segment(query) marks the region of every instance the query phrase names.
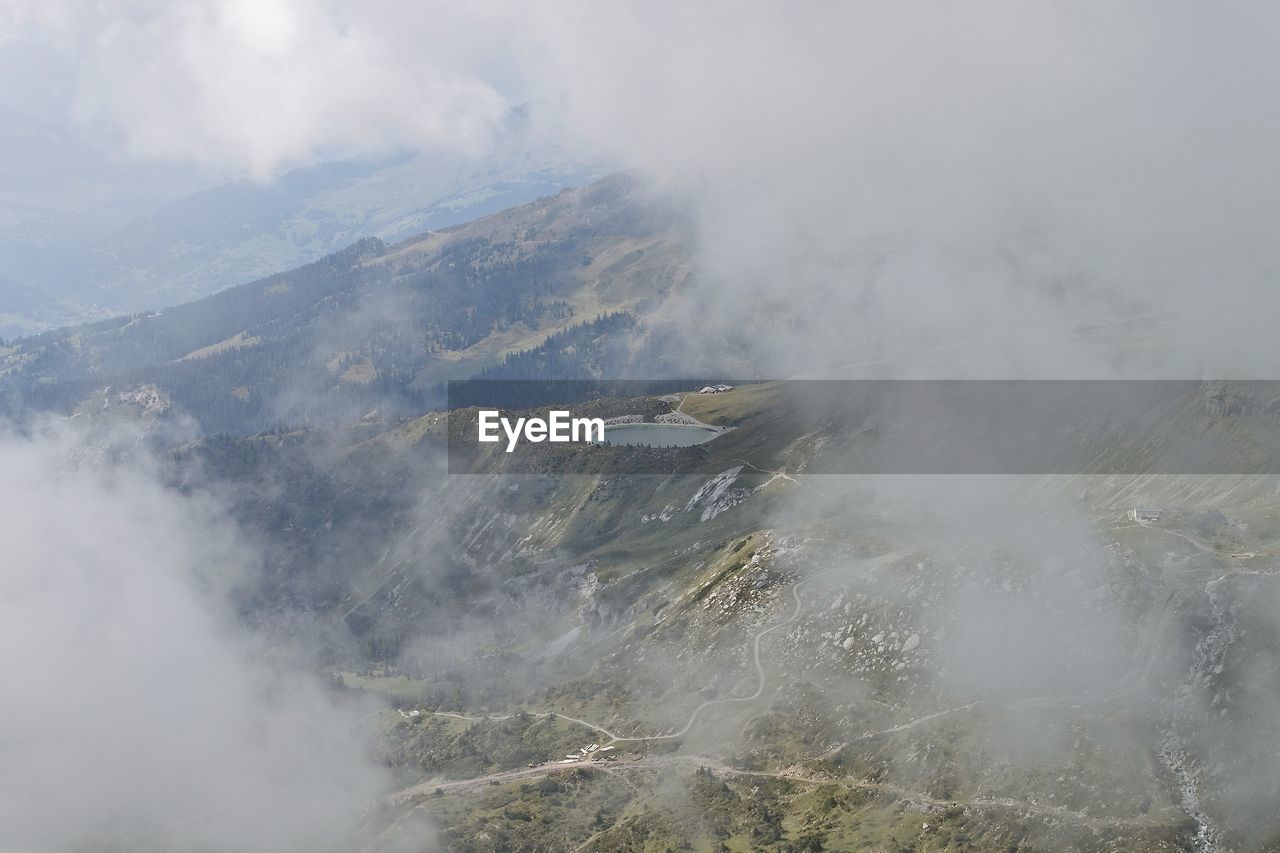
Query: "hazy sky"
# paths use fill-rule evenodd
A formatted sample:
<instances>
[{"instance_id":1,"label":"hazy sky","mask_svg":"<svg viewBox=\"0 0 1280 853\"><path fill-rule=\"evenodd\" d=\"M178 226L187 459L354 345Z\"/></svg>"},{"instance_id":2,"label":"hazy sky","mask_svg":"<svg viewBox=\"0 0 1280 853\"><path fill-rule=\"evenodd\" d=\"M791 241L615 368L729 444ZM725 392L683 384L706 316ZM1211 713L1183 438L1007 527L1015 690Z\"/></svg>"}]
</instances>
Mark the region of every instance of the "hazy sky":
<instances>
[{"instance_id":1,"label":"hazy sky","mask_svg":"<svg viewBox=\"0 0 1280 853\"><path fill-rule=\"evenodd\" d=\"M1276 116L1261 107L1277 71L1267 34L1280 12L1261 4L1124 3L1090 7L1032 3L701 3L533 3L310 0L3 0L0 4L0 101L48 119L80 122L105 143L122 142L139 154L201 159L231 168L271 171L330 150L362 151L390 144L471 143L508 105L536 97L561 104L576 133L641 161L714 168L706 142L730 140L781 157L835 141L890 174L920 168L914 151L937 159L933 169L1042 169L1049 151L1065 156L1067 169L1113 154L1226 154L1223 145L1259 154L1260 132L1275 132ZM992 175L974 170L975 184Z\"/></svg>"},{"instance_id":2,"label":"hazy sky","mask_svg":"<svg viewBox=\"0 0 1280 853\"><path fill-rule=\"evenodd\" d=\"M174 158L261 176L329 154L350 154L443 141L471 145L502 112L509 99L493 86L504 74L487 62L501 43L490 40L469 10L442 3L429 8L406 2L334 3L304 0L158 2L137 0L110 3L6 0L0 13L2 100L50 119L75 122L101 143L120 146L133 155Z\"/></svg>"},{"instance_id":3,"label":"hazy sky","mask_svg":"<svg viewBox=\"0 0 1280 853\"><path fill-rule=\"evenodd\" d=\"M783 364L841 363L927 352L964 375L1272 375L1280 366L1269 348L1270 318L1280 307L1280 250L1271 236L1280 224L1280 112L1265 107L1280 78L1272 40L1280 8L1266 4L854 3L537 3L304 0L116 0L4 0L0 14L0 101L75 123L94 141L130 156L197 163L220 174L268 176L319 158L439 144L481 153L490 130L511 105L536 99L542 120L564 139L699 195L701 288L694 296L732 331L754 312L793 305L792 321L773 324ZM1147 316L1142 351L1102 353L1079 343L1079 322L1107 325ZM962 370L948 349L962 340L968 349ZM875 321L851 335L851 316Z\"/></svg>"}]
</instances>

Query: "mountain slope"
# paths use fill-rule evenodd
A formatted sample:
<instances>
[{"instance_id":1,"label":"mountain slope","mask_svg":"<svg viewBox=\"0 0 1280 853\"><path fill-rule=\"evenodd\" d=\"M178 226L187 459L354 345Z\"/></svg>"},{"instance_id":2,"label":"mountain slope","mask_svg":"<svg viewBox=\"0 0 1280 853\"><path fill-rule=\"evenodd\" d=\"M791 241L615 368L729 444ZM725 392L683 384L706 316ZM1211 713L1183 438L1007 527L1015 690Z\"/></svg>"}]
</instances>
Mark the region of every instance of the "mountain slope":
<instances>
[{"instance_id":1,"label":"mountain slope","mask_svg":"<svg viewBox=\"0 0 1280 853\"><path fill-rule=\"evenodd\" d=\"M1280 837L1274 814L1276 720L1277 485L1274 477L1117 475L1113 469L1153 454L1141 430L1124 433L1099 456L1082 432L1080 476L875 478L812 475L828 466L873 455L909 411L788 396L797 383L749 385L719 394L588 400L582 412L603 417L679 414L733 429L688 450L537 445L533 453L476 455L468 468L445 467L450 436L473 434L475 410L424 413L443 378L613 374L636 358L653 371L655 327L689 274L687 229L678 209L650 198L632 178L618 177L392 246L369 238L319 262L172 309L42 335L5 348L0 376L8 406L59 408L90 424L140 418L164 440L163 464L174 488L223 495L250 539L263 545L263 569L238 587L240 617L282 646L302 648L331 675L335 690L364 693L396 706L376 720L379 756L403 776L404 789L370 817L372 836L384 840L425 811L455 849L793 849L1136 850L1273 849ZM1209 435L1263 451L1279 410L1273 400L1200 386L1146 414L1169 437ZM966 404L1013 430L1006 403L957 389ZM1127 516L1138 500L1163 508L1156 521ZM194 440L175 425L192 414L206 434ZM615 760L579 752L594 743Z\"/></svg>"},{"instance_id":2,"label":"mountain slope","mask_svg":"<svg viewBox=\"0 0 1280 853\"><path fill-rule=\"evenodd\" d=\"M19 342L2 353L0 391L12 412L28 406L68 410L96 388L153 383L208 432L256 432L284 423L356 417L377 409L383 414L422 411L446 378L465 378L500 362L506 354L536 347L557 332L623 311L641 315L656 308L688 274L687 234L677 210L648 196L632 177L616 176L593 185L390 246L371 237L315 263L170 309L44 334Z\"/></svg>"},{"instance_id":3,"label":"mountain slope","mask_svg":"<svg viewBox=\"0 0 1280 853\"><path fill-rule=\"evenodd\" d=\"M470 413L432 414L387 428L202 441L175 451L175 463L236 487L243 521L274 544L265 581L246 607L268 625L289 601L330 627L299 635L299 621L286 623L293 641L323 648L345 687L382 696L407 713L384 719L385 759L403 769L407 788L382 817L392 824L421 809L441 821L454 848L565 846L625 850L686 844L747 849L843 849L868 841L892 849L1190 850L1200 829L1247 849L1267 849L1280 829L1259 811L1275 775L1237 735L1257 728L1270 700L1253 667L1270 659L1275 575L1265 570L1280 530L1267 514L1276 499L1273 480L1235 493L1238 503L1221 502L1223 488L1170 478L1159 524L1132 524L1116 477L1024 478L1009 493L970 483L947 500L948 483L901 491L841 477L792 478L830 444L860 441L858 436L796 417L775 385L687 398L680 410L736 429L699 448L682 451L598 448L560 453L536 475L502 453L469 474L444 475L442 456L450 422ZM683 453L702 474L624 475L606 461ZM674 400L597 400L601 416L674 409ZM566 761L564 746L613 745L617 761ZM580 827L561 813L548 791L595 816ZM549 713L578 732L550 729Z\"/></svg>"}]
</instances>

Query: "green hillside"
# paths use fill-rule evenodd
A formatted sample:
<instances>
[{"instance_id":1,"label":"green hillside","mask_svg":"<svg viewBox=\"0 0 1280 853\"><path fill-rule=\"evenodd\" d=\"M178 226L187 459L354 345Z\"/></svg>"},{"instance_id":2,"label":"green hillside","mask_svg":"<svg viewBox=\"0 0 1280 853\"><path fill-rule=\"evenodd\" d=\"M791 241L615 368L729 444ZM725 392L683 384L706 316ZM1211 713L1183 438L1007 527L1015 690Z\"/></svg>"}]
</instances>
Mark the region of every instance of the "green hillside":
<instances>
[{"instance_id":1,"label":"green hillside","mask_svg":"<svg viewBox=\"0 0 1280 853\"><path fill-rule=\"evenodd\" d=\"M686 232L676 211L653 200L628 176L614 176L594 185L391 246L369 238L318 262L170 309L41 334L0 348L0 410L45 409L66 412L99 388L154 385L207 433L248 434L287 425L350 420L374 411L383 417L417 413L439 402L442 382L502 367L505 357L559 342L557 349L509 363L511 376L534 365L574 376L619 366L633 354L616 333L609 352L589 345L625 318L631 332L687 276Z\"/></svg>"},{"instance_id":2,"label":"green hillside","mask_svg":"<svg viewBox=\"0 0 1280 853\"><path fill-rule=\"evenodd\" d=\"M1256 576L1280 543L1280 527L1269 521L1275 486L1233 487L1224 478L1165 478L1160 521L1137 525L1126 516L1130 492L1106 475L1019 479L1007 524L909 517L888 493L858 486L857 478L800 476L831 443L857 448L858 434L812 424L788 406L782 385L756 385L722 394L596 401L590 410L603 416L680 410L735 429L688 451L541 448L533 467L503 453L480 459L470 475L444 473L446 436L472 413L430 414L391 426L201 441L172 452L178 471L198 470L239 496L240 521L272 545L263 581L244 596L246 618L321 655L340 689L378 698L393 709L376 725L379 754L400 772L405 786L370 823L384 841L417 815L430 815L453 849L966 850L1186 850L1198 826L1185 810L1185 786L1194 784L1222 833L1269 825L1206 774L1205 755L1227 767L1253 759L1224 742L1255 723L1242 675L1202 659L1204 631L1231 632L1246 658L1271 659L1267 580ZM687 473L634 474L656 454L685 454ZM990 661L959 680L946 672L970 659L976 642ZM1061 669L1022 671L1021 645L1039 667L1046 641ZM1036 518L1055 518L1060 537L1049 555ZM1035 616L1007 627L982 615L1023 611ZM565 758L595 742L613 757ZM1233 833L1250 850L1267 838ZM1236 697L1208 714L1213 695ZM288 610L310 615L277 623Z\"/></svg>"}]
</instances>

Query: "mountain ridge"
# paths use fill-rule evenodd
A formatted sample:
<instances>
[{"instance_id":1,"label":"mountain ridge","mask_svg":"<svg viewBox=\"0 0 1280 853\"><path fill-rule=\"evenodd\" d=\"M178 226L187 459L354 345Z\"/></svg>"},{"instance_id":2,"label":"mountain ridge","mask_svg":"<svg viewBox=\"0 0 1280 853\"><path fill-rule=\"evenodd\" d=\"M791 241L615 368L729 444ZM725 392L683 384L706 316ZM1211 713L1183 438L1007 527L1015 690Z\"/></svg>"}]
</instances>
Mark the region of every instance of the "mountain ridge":
<instances>
[{"instance_id":1,"label":"mountain ridge","mask_svg":"<svg viewBox=\"0 0 1280 853\"><path fill-rule=\"evenodd\" d=\"M66 411L91 391L106 385L156 384L208 431L253 432L321 417L326 407L352 418L370 410L418 412L445 379L469 377L501 363L506 355L539 347L552 335L615 313L651 314L689 276L688 236L676 207L649 195L634 176L617 175L591 185L390 245L376 238L363 239L319 261L160 312L150 312L42 334L13 343L0 352L0 400L7 398L12 412L27 406Z\"/></svg>"}]
</instances>

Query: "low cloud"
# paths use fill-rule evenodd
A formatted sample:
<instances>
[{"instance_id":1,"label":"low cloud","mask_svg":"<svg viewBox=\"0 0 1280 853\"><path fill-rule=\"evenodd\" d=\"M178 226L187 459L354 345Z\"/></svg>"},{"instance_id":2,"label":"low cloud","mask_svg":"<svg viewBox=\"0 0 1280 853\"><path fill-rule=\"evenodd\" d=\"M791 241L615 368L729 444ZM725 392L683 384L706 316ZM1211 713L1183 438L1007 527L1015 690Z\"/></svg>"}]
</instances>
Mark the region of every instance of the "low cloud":
<instances>
[{"instance_id":1,"label":"low cloud","mask_svg":"<svg viewBox=\"0 0 1280 853\"><path fill-rule=\"evenodd\" d=\"M160 3L138 0L107 6L73 0L34 4L19 2L0 13L0 47L9 42L9 59L19 61L27 44L58 48L45 56L50 76L64 80L62 108L101 139L112 139L132 154L193 162L220 171L266 178L286 168L337 157L437 146L466 150L481 149L509 106L484 58L494 46L482 9L441 4L426 8L399 0L354 4L304 0Z\"/></svg>"},{"instance_id":2,"label":"low cloud","mask_svg":"<svg viewBox=\"0 0 1280 853\"><path fill-rule=\"evenodd\" d=\"M580 16L549 16L539 23L552 80L568 80L563 112L570 127L666 182L690 190L701 199L699 281L689 300L708 363L727 350L754 351L778 372L848 363L854 375L1013 376L1270 376L1276 366L1265 321L1277 309L1273 273L1280 259L1272 239L1280 126L1255 95L1280 77L1280 65L1261 34L1274 28L1274 9L1136 3L1093 9L1032 4L828 4L797 10L764 4L711 4L688 7L595 7Z\"/></svg>"},{"instance_id":3,"label":"low cloud","mask_svg":"<svg viewBox=\"0 0 1280 853\"><path fill-rule=\"evenodd\" d=\"M85 126L139 154L191 161L261 177L319 158L444 145L478 154L511 105L537 100L539 122L570 146L642 171L695 201L699 241L696 284L669 317L697 323L689 361L728 368L765 363L775 376L842 364L855 374L996 377L1267 377L1277 369L1268 320L1279 310L1276 179L1280 171L1280 121L1262 105L1280 77L1271 42L1276 9L1137 3L1094 8L1021 3L815 4L800 10L769 3L589 4L564 0L528 9L481 1L424 5L391 0L362 4L316 0L96 4L15 2L0 18L0 68L20 68L24 44L62 56L63 100Z\"/></svg>"},{"instance_id":4,"label":"low cloud","mask_svg":"<svg viewBox=\"0 0 1280 853\"><path fill-rule=\"evenodd\" d=\"M31 853L78 850L244 851L325 851L353 849L363 813L390 783L367 756L364 711L338 706L306 671L264 651L233 619L226 594L256 569L256 558L213 502L196 497L182 497L161 486L135 458L125 469L73 462L77 440L64 431L33 438L0 437L0 504L5 507L5 535L0 541L0 565L4 566L0 613L0 661L7 676L0 688L6 723L0 744L0 848Z\"/></svg>"}]
</instances>

